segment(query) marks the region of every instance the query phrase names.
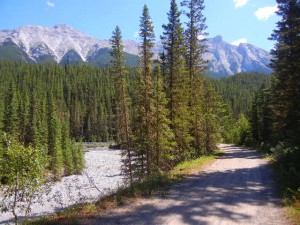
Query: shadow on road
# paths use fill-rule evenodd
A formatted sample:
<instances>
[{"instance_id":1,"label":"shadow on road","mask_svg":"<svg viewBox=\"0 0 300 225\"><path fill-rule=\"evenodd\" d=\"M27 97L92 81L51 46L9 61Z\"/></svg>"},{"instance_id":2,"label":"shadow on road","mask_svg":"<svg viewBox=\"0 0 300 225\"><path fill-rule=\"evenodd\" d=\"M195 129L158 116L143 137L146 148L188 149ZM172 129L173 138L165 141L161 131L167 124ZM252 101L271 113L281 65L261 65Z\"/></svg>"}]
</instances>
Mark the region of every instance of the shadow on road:
<instances>
[{"instance_id":1,"label":"shadow on road","mask_svg":"<svg viewBox=\"0 0 300 225\"><path fill-rule=\"evenodd\" d=\"M228 154L225 154L223 155L219 158L224 158L228 159L233 158L253 159L262 159L262 156L258 154L253 150L246 150L240 147L230 146L225 146L221 148Z\"/></svg>"},{"instance_id":2,"label":"shadow on road","mask_svg":"<svg viewBox=\"0 0 300 225\"><path fill-rule=\"evenodd\" d=\"M221 148L227 153L219 158L224 166L211 167L199 175L190 175L184 182L162 191L163 196L156 195L154 199L144 199L141 204L125 206L125 210L95 218L83 219L82 223L87 224L108 225L112 224L131 225L188 224L201 224L205 225L212 224L219 224L221 220L225 224L281 224L269 222L267 217L266 219L267 223L261 221L258 223L252 223L256 219L253 217L264 217L270 206L276 206L280 205L280 201L277 197L274 183L271 172L267 164L262 161L256 152L239 148L239 147L226 146ZM269 214L274 211L270 211Z\"/></svg>"},{"instance_id":3,"label":"shadow on road","mask_svg":"<svg viewBox=\"0 0 300 225\"><path fill-rule=\"evenodd\" d=\"M154 201L137 206L128 212L111 215L93 220L92 224L118 224L127 225L138 224L140 225L145 224L150 225L165 224L165 218L178 218L181 224L213 224L213 220L219 221L226 219L227 224L235 223L242 224L244 220L248 222L252 220L253 214L240 210L246 205L253 207L257 206L272 205L279 205L280 201L277 197L270 171L266 164L262 164L256 167L233 169L221 171L209 171L200 175L189 176L186 181L167 190L167 195ZM225 159L241 158L246 159L256 159L261 158L254 151L244 150L239 151L239 148L231 147L226 150L226 154L220 158ZM209 216L212 220L208 220Z\"/></svg>"}]
</instances>

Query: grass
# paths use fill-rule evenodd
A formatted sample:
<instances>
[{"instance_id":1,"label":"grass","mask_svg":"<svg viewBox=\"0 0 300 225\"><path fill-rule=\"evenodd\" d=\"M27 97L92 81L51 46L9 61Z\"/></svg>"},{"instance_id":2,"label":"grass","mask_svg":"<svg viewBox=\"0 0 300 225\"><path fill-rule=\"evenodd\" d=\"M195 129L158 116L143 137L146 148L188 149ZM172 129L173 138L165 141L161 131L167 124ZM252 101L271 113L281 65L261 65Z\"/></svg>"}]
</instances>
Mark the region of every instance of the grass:
<instances>
[{"instance_id":1,"label":"grass","mask_svg":"<svg viewBox=\"0 0 300 225\"><path fill-rule=\"evenodd\" d=\"M86 203L67 208L64 210L54 215L44 217L30 223L36 225L78 225L83 218L90 218L99 215L109 209L113 209L122 205L134 202L136 198L143 197L148 197L158 192L162 197L168 193L162 190L164 188L181 181L189 175L198 173L202 170L204 166L209 164L215 159L224 153L220 151L216 151L211 155L205 156L192 160L184 162L178 165L173 169L170 172L151 177L150 179L134 184L132 188L125 187L120 189L114 193L101 199L101 200L95 203Z\"/></svg>"},{"instance_id":2,"label":"grass","mask_svg":"<svg viewBox=\"0 0 300 225\"><path fill-rule=\"evenodd\" d=\"M284 202L284 206L285 205L288 217L292 220L295 224L300 225L300 200L292 200L289 198L285 198Z\"/></svg>"},{"instance_id":3,"label":"grass","mask_svg":"<svg viewBox=\"0 0 300 225\"><path fill-rule=\"evenodd\" d=\"M287 215L295 224L300 225L300 186L298 190L292 189L289 187L294 187L296 186L295 181L291 177L283 168L281 164L277 162L273 159L270 160L274 172L274 176L277 183L280 189L281 194L283 199L283 203L287 213Z\"/></svg>"}]
</instances>

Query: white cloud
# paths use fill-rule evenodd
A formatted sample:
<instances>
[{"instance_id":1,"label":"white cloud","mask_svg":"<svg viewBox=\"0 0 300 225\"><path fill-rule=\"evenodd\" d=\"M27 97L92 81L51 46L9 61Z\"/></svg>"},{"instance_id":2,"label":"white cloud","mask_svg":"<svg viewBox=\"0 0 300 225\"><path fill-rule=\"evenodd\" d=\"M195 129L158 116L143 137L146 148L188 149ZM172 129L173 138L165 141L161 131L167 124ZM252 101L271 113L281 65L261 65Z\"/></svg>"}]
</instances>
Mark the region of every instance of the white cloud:
<instances>
[{"instance_id":1,"label":"white cloud","mask_svg":"<svg viewBox=\"0 0 300 225\"><path fill-rule=\"evenodd\" d=\"M274 6L270 6L259 8L256 10L255 15L258 18L256 19L262 20L266 20L268 19L278 11L278 6L276 5Z\"/></svg>"},{"instance_id":2,"label":"white cloud","mask_svg":"<svg viewBox=\"0 0 300 225\"><path fill-rule=\"evenodd\" d=\"M202 40L206 38L204 35L198 35L197 38L198 40Z\"/></svg>"},{"instance_id":3,"label":"white cloud","mask_svg":"<svg viewBox=\"0 0 300 225\"><path fill-rule=\"evenodd\" d=\"M241 38L237 40L232 42L231 44L234 45L239 46L239 44L243 43L247 43L247 39L245 38Z\"/></svg>"},{"instance_id":4,"label":"white cloud","mask_svg":"<svg viewBox=\"0 0 300 225\"><path fill-rule=\"evenodd\" d=\"M55 7L55 3L51 2L52 1L48 1L46 2L49 7Z\"/></svg>"},{"instance_id":5,"label":"white cloud","mask_svg":"<svg viewBox=\"0 0 300 225\"><path fill-rule=\"evenodd\" d=\"M233 0L233 1L235 8L238 8L244 6L248 3L249 0Z\"/></svg>"},{"instance_id":6,"label":"white cloud","mask_svg":"<svg viewBox=\"0 0 300 225\"><path fill-rule=\"evenodd\" d=\"M137 31L135 32L134 33L134 38L138 38L139 36L139 32Z\"/></svg>"}]
</instances>

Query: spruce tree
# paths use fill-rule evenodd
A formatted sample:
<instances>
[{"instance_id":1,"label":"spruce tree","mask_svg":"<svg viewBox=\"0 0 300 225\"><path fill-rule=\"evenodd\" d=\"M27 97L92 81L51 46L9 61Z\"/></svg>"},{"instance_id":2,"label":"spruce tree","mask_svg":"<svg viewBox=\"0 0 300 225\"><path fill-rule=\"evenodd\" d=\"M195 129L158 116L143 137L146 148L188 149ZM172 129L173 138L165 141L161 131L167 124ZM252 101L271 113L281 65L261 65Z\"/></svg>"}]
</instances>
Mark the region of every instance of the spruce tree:
<instances>
[{"instance_id":1,"label":"spruce tree","mask_svg":"<svg viewBox=\"0 0 300 225\"><path fill-rule=\"evenodd\" d=\"M297 191L300 185L300 163L300 148L299 150L300 140L299 138L300 134L300 0L277 0L278 6L278 10L277 14L281 16L281 20L277 23L277 29L274 31L271 39L276 41L275 50L271 51L273 57L271 64L275 74L275 78L272 83L271 90L273 100L271 106L273 109L273 135L272 140L276 140L280 150L280 153L277 159L286 177L294 182L288 183L286 186Z\"/></svg>"},{"instance_id":2,"label":"spruce tree","mask_svg":"<svg viewBox=\"0 0 300 225\"><path fill-rule=\"evenodd\" d=\"M34 95L34 93L31 93L30 96L30 100L29 111L28 120L26 126L26 133L24 142L26 146L30 145L35 146L37 145L36 134L37 136L36 124L37 120L36 109L36 101Z\"/></svg>"},{"instance_id":3,"label":"spruce tree","mask_svg":"<svg viewBox=\"0 0 300 225\"><path fill-rule=\"evenodd\" d=\"M205 24L206 19L203 14L204 6L204 0L185 0L180 4L188 9L183 13L188 17L187 28L185 31L185 43L187 51L186 56L186 60L187 68L189 75L189 104L191 115L191 134L193 138L193 147L196 151L197 155L200 155L201 149L201 139L203 139L203 135L200 131L202 126L201 122L203 119L202 111L203 103L204 99L203 98L204 91L203 82L203 74L207 67L207 60L204 59L204 54L207 50L206 41L205 36L207 35L205 31L207 27Z\"/></svg>"},{"instance_id":4,"label":"spruce tree","mask_svg":"<svg viewBox=\"0 0 300 225\"><path fill-rule=\"evenodd\" d=\"M17 92L15 84L12 82L10 85L8 90L5 95L3 123L3 131L8 134L9 134L9 136L14 138L18 138L18 113L18 109Z\"/></svg>"},{"instance_id":5,"label":"spruce tree","mask_svg":"<svg viewBox=\"0 0 300 225\"><path fill-rule=\"evenodd\" d=\"M269 88L267 88L263 84L260 90L256 92L255 97L252 104L250 120L251 132L254 143L259 145L272 142L272 117L272 110L271 108L272 96Z\"/></svg>"},{"instance_id":6,"label":"spruce tree","mask_svg":"<svg viewBox=\"0 0 300 225\"><path fill-rule=\"evenodd\" d=\"M277 23L277 28L272 35L271 39L277 42L275 46L275 50L270 51L273 56L271 66L275 72L275 79L272 86L273 95L274 100L272 104L275 118L274 129L274 133L277 134L279 140L285 140L289 139L289 142L294 142L299 144L300 120L300 22L299 24L300 16L300 2L297 0L277 0L279 11L276 13L283 18Z\"/></svg>"},{"instance_id":7,"label":"spruce tree","mask_svg":"<svg viewBox=\"0 0 300 225\"><path fill-rule=\"evenodd\" d=\"M64 162L63 156L62 141L62 125L60 119L56 116L55 115L54 125L55 123L54 127L50 130L55 132L53 134L55 138L54 141L55 141L54 144L53 154L51 157L51 161L50 166L55 176L55 179L61 179L61 177L63 174L63 170L64 166L63 162Z\"/></svg>"},{"instance_id":8,"label":"spruce tree","mask_svg":"<svg viewBox=\"0 0 300 225\"><path fill-rule=\"evenodd\" d=\"M25 143L26 135L27 116L28 112L28 101L27 92L25 92L22 97L23 98L19 98L18 105L18 123L19 121L18 128L19 138L19 142L23 144Z\"/></svg>"},{"instance_id":9,"label":"spruce tree","mask_svg":"<svg viewBox=\"0 0 300 225\"><path fill-rule=\"evenodd\" d=\"M48 93L47 96L47 109L48 115L47 113L48 139L48 154L50 158L50 170L53 171L56 179L60 179L60 178L62 174L63 161L61 141L61 124L59 120L55 114L54 103L53 97L52 93Z\"/></svg>"},{"instance_id":10,"label":"spruce tree","mask_svg":"<svg viewBox=\"0 0 300 225\"><path fill-rule=\"evenodd\" d=\"M260 128L261 120L259 112L260 103L259 98L259 94L257 93L256 92L255 97L252 103L251 110L250 121L251 131L252 137L255 142L255 143L259 143L262 141L261 138L261 130Z\"/></svg>"},{"instance_id":11,"label":"spruce tree","mask_svg":"<svg viewBox=\"0 0 300 225\"><path fill-rule=\"evenodd\" d=\"M123 157L124 155L123 164L123 169L125 173L128 177L131 185L133 184L134 179L133 172L134 174L133 161L133 152L132 133L130 116L129 112L130 104L130 100L126 80L126 76L128 72L125 67L124 52L124 46L122 42L122 37L120 28L117 26L114 31L112 37L110 41L112 48L111 54L113 58L112 63L112 68L114 75L115 97L114 95L115 103L116 123L117 139L116 137L117 142L123 150Z\"/></svg>"},{"instance_id":12,"label":"spruce tree","mask_svg":"<svg viewBox=\"0 0 300 225\"><path fill-rule=\"evenodd\" d=\"M151 175L151 171L153 171L153 142L154 135L153 122L154 119L153 114L153 105L152 72L152 58L154 54L152 51L154 44L155 37L154 33L154 29L149 13L148 7L144 4L142 15L140 19L140 29L139 33L141 42L139 47L140 49L140 69L138 74L140 82L139 83L140 87L137 89L140 93L136 94L139 96L139 103L137 106L137 117L141 119L136 121L138 129L136 130L135 134L138 144L140 151L145 156L140 156L141 160L145 160L145 164L143 161L142 164L146 167L142 169L148 177Z\"/></svg>"},{"instance_id":13,"label":"spruce tree","mask_svg":"<svg viewBox=\"0 0 300 225\"><path fill-rule=\"evenodd\" d=\"M170 100L169 102L171 126L175 135L175 139L178 145L177 160L181 161L185 159L189 153L191 138L189 131L190 131L190 115L188 107L189 97L189 77L185 66L185 62L184 58L186 51L184 43L184 37L182 25L180 19L181 12L179 10L175 0L171 0L171 5L170 10L168 13L168 18L169 22L167 25L163 25L164 32L162 38L161 36L165 57L165 65L166 69L165 73L167 85L167 96Z\"/></svg>"},{"instance_id":14,"label":"spruce tree","mask_svg":"<svg viewBox=\"0 0 300 225\"><path fill-rule=\"evenodd\" d=\"M83 148L82 147L80 144L76 144L76 142L72 140L71 143L71 150L74 166L75 173L78 174L83 170L85 164Z\"/></svg>"},{"instance_id":15,"label":"spruce tree","mask_svg":"<svg viewBox=\"0 0 300 225\"><path fill-rule=\"evenodd\" d=\"M54 108L53 97L51 93L47 93L47 131L47 138L48 154L49 156L53 156L55 145L55 136L56 130L55 132L56 127L54 111Z\"/></svg>"},{"instance_id":16,"label":"spruce tree","mask_svg":"<svg viewBox=\"0 0 300 225\"><path fill-rule=\"evenodd\" d=\"M74 173L75 172L74 163L74 158L73 160L71 141L69 134L69 127L67 122L64 122L62 126L61 136L62 134L61 140L63 155L63 162L65 170L64 174L66 175L70 175Z\"/></svg>"},{"instance_id":17,"label":"spruce tree","mask_svg":"<svg viewBox=\"0 0 300 225\"><path fill-rule=\"evenodd\" d=\"M161 68L158 64L154 71L154 99L154 128L155 132L154 137L154 144L153 160L155 165L154 169L154 173L158 173L161 171L167 171L171 169L174 165L174 160L173 151L175 147L174 135L170 127L171 122L168 117L169 115L169 111L167 107L168 101L165 94L163 84L163 80L161 74Z\"/></svg>"},{"instance_id":18,"label":"spruce tree","mask_svg":"<svg viewBox=\"0 0 300 225\"><path fill-rule=\"evenodd\" d=\"M209 154L213 152L217 147L216 144L218 140L218 135L220 132L220 126L221 122L220 119L221 119L220 115L222 111L222 105L220 99L220 98L212 87L208 82L206 79L204 82L205 89L204 87L204 93L203 104L201 112L202 113L201 117L203 122L201 123L202 125L202 135L198 135L200 136L200 141L199 145L201 146L200 151L201 154Z\"/></svg>"},{"instance_id":19,"label":"spruce tree","mask_svg":"<svg viewBox=\"0 0 300 225\"><path fill-rule=\"evenodd\" d=\"M48 114L47 108L48 110L47 103L47 98L45 94L40 101L38 101L36 108L38 108L37 112L35 114L34 112L34 117L36 117L37 118L33 120L33 124L35 124L34 129L34 137L33 142L34 146L39 147L43 147L47 146L48 140L48 128L47 124Z\"/></svg>"},{"instance_id":20,"label":"spruce tree","mask_svg":"<svg viewBox=\"0 0 300 225\"><path fill-rule=\"evenodd\" d=\"M187 27L185 31L185 41L187 52L186 57L188 70L190 78L190 86L192 89L193 82L193 78L197 76L203 75L203 73L207 67L207 60L205 60L203 56L207 51L206 40L205 36L208 34L204 30L208 28L205 23L206 19L203 14L204 8L205 8L204 4L204 0L185 0L180 4L188 9L183 13L188 17L188 22L186 23Z\"/></svg>"}]
</instances>

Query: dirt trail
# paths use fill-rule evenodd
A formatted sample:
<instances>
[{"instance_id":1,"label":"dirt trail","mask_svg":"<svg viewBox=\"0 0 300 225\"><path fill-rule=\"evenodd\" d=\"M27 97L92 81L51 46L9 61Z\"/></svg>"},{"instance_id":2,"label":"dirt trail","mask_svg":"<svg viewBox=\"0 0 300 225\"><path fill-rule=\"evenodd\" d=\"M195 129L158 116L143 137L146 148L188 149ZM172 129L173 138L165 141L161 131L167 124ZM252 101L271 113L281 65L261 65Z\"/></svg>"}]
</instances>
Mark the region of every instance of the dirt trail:
<instances>
[{"instance_id":1,"label":"dirt trail","mask_svg":"<svg viewBox=\"0 0 300 225\"><path fill-rule=\"evenodd\" d=\"M127 205L121 208L114 210L107 215L85 221L85 224L107 225L112 224L131 225L135 224L142 225L177 225L181 224L226 225L232 224L253 225L282 225L289 224L285 218L283 209L280 206L280 200L277 196L270 170L266 161L259 156L256 152L228 145L220 145L221 149L227 153L224 156L217 160L199 175L194 175L188 178L186 181L167 190L167 195L162 198L158 197L151 199L142 199L133 205Z\"/></svg>"}]
</instances>

